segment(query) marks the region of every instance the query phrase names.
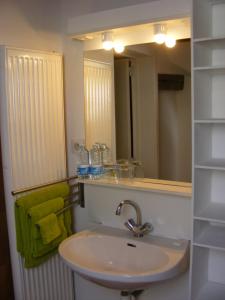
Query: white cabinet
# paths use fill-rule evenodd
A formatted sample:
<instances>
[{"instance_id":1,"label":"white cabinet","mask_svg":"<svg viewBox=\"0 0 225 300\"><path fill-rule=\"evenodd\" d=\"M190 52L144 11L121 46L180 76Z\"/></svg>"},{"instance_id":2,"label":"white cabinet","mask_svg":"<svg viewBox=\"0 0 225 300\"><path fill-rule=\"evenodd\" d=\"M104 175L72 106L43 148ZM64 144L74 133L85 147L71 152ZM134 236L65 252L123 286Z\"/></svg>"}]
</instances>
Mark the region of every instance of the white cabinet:
<instances>
[{"instance_id":1,"label":"white cabinet","mask_svg":"<svg viewBox=\"0 0 225 300\"><path fill-rule=\"evenodd\" d=\"M191 300L225 300L225 0L193 0L193 38L192 42L193 50L193 132L194 136L193 171L194 200L193 209L193 232L192 253Z\"/></svg>"},{"instance_id":2,"label":"white cabinet","mask_svg":"<svg viewBox=\"0 0 225 300\"><path fill-rule=\"evenodd\" d=\"M193 257L193 265L194 267L192 271L192 298L190 299L197 300L224 300L225 296L225 252L203 247L194 246Z\"/></svg>"},{"instance_id":3,"label":"white cabinet","mask_svg":"<svg viewBox=\"0 0 225 300\"><path fill-rule=\"evenodd\" d=\"M198 40L194 40L194 61L195 69L216 68L222 68L225 64L225 57L224 53L225 49L225 37L223 38L209 38Z\"/></svg>"},{"instance_id":4,"label":"white cabinet","mask_svg":"<svg viewBox=\"0 0 225 300\"><path fill-rule=\"evenodd\" d=\"M209 248L220 250L224 250L225 248L225 224L221 224L220 222L212 221L207 220L207 221L204 220L200 218L196 217L194 221L194 236L193 241L194 245Z\"/></svg>"},{"instance_id":5,"label":"white cabinet","mask_svg":"<svg viewBox=\"0 0 225 300\"><path fill-rule=\"evenodd\" d=\"M222 167L225 171L225 123L219 123L212 121L210 123L204 122L206 123L195 124L195 151L194 155L195 159L195 166L205 168L209 167L210 168L216 168L221 169ZM219 174L222 176L222 173Z\"/></svg>"},{"instance_id":6,"label":"white cabinet","mask_svg":"<svg viewBox=\"0 0 225 300\"><path fill-rule=\"evenodd\" d=\"M225 68L218 68L199 67L194 69L193 73L194 85L194 116L196 121L200 120L204 120L213 119L216 121L219 119L225 120L225 103L224 99L225 91ZM225 56L225 49L224 51L224 58Z\"/></svg>"},{"instance_id":7,"label":"white cabinet","mask_svg":"<svg viewBox=\"0 0 225 300\"><path fill-rule=\"evenodd\" d=\"M195 178L194 201L194 217L204 218L206 219L218 221L225 223L225 172L216 170L199 169L195 171Z\"/></svg>"},{"instance_id":8,"label":"white cabinet","mask_svg":"<svg viewBox=\"0 0 225 300\"><path fill-rule=\"evenodd\" d=\"M225 36L225 0L193 0L193 24L194 28L193 35L194 39L204 39L220 37Z\"/></svg>"}]
</instances>

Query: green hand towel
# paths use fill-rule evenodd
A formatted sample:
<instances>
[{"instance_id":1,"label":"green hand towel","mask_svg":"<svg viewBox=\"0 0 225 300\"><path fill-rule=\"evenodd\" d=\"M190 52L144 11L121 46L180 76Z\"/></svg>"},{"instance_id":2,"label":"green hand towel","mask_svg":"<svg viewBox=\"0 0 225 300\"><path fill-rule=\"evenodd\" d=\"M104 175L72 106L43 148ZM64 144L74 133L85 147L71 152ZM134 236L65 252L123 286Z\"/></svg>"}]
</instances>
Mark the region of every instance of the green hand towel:
<instances>
[{"instance_id":1,"label":"green hand towel","mask_svg":"<svg viewBox=\"0 0 225 300\"><path fill-rule=\"evenodd\" d=\"M65 229L63 216L60 218L62 234L48 245L44 245L41 243L39 238L37 243L34 243L31 230L33 222L31 217L28 214L28 210L33 207L51 199L59 197L65 197L69 195L69 186L65 183L60 184L54 185L41 189L37 191L24 196L17 199L15 203L16 232L17 234L17 249L25 259L25 267L34 267L39 265L45 261L55 253L57 252L57 248L58 244L61 241L60 236L62 239L67 236L66 229ZM48 248L44 248L44 246Z\"/></svg>"},{"instance_id":2,"label":"green hand towel","mask_svg":"<svg viewBox=\"0 0 225 300\"><path fill-rule=\"evenodd\" d=\"M53 213L52 213L41 219L36 223L40 228L41 239L42 239L44 245L48 244L61 235L61 230L59 226L57 216Z\"/></svg>"},{"instance_id":3,"label":"green hand towel","mask_svg":"<svg viewBox=\"0 0 225 300\"><path fill-rule=\"evenodd\" d=\"M31 229L32 231L32 236L37 239L39 239L41 238L40 233L40 231L36 225L35 225L37 222L38 221L52 213L55 213L64 207L64 199L60 197L54 199L52 199L42 203L33 207L28 210L28 213L32 220L32 224L33 224Z\"/></svg>"},{"instance_id":4,"label":"green hand towel","mask_svg":"<svg viewBox=\"0 0 225 300\"><path fill-rule=\"evenodd\" d=\"M63 214L59 216L58 217L58 224L60 228L61 233L57 238L53 240L48 244L44 244L42 238L39 239L32 243L32 257L36 258L40 258L47 255L47 254L56 249L57 249L59 244L68 236L67 233L66 229L64 225L64 218Z\"/></svg>"}]
</instances>

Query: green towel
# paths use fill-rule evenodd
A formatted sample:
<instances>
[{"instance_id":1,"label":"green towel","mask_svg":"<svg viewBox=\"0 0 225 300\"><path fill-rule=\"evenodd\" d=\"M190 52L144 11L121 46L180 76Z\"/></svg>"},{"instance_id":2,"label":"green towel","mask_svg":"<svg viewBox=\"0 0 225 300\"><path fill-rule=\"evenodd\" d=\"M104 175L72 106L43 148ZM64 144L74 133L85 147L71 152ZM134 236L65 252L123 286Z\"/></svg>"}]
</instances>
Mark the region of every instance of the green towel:
<instances>
[{"instance_id":1,"label":"green towel","mask_svg":"<svg viewBox=\"0 0 225 300\"><path fill-rule=\"evenodd\" d=\"M64 223L64 218L63 214L58 217L58 223L60 230L61 234L57 237L47 244L44 244L41 234L40 235L40 239L36 240L32 240L31 248L32 256L33 258L40 259L46 256L47 258L51 253L51 252L55 250L58 246L60 242L64 240L68 235Z\"/></svg>"},{"instance_id":2,"label":"green towel","mask_svg":"<svg viewBox=\"0 0 225 300\"><path fill-rule=\"evenodd\" d=\"M56 215L57 214L52 213L39 220L39 221L35 224L39 226L40 230L41 238L43 242L44 245L48 244L54 240L61 235L62 232L58 223L58 219Z\"/></svg>"},{"instance_id":3,"label":"green towel","mask_svg":"<svg viewBox=\"0 0 225 300\"><path fill-rule=\"evenodd\" d=\"M47 245L43 243L43 240L40 233L40 228L37 227L36 223L46 217L50 214L58 211L64 207L64 199L59 197L58 198L52 199L44 202L29 209L27 214L31 217L29 218L30 236L30 249L29 253L30 253L32 257L41 257L55 249L61 241L67 237L67 233L64 224L64 220L62 215L59 221L61 235L55 237L58 238Z\"/></svg>"},{"instance_id":4,"label":"green towel","mask_svg":"<svg viewBox=\"0 0 225 300\"><path fill-rule=\"evenodd\" d=\"M46 212L35 215L33 211L35 217L32 219L29 214L33 215L32 214L32 208L55 198L60 197L65 197L69 195L69 188L68 184L64 183L53 185L28 194L17 199L15 203L16 232L17 236L17 249L25 259L25 267L34 267L39 265L45 261L55 253L57 252L57 247L60 242L67 236L67 231L64 224L64 215L59 216L59 224L62 234L48 245L44 245L41 239L37 236L33 236L34 220L40 216L46 216L45 214Z\"/></svg>"},{"instance_id":5,"label":"green towel","mask_svg":"<svg viewBox=\"0 0 225 300\"><path fill-rule=\"evenodd\" d=\"M61 184L52 185L48 187L40 189L39 190L26 195L21 197L16 200L15 209L16 224L17 242L17 249L23 256L26 247L27 247L26 243L29 238L27 229L29 228L27 215L27 211L31 208L48 200L53 199L57 197L64 197L68 196L70 191L67 183L59 183Z\"/></svg>"},{"instance_id":6,"label":"green towel","mask_svg":"<svg viewBox=\"0 0 225 300\"><path fill-rule=\"evenodd\" d=\"M72 235L72 219L71 208L70 208L66 210L65 209L64 216L64 223L68 236Z\"/></svg>"},{"instance_id":7,"label":"green towel","mask_svg":"<svg viewBox=\"0 0 225 300\"><path fill-rule=\"evenodd\" d=\"M31 228L32 232L32 236L37 239L41 238L40 233L40 231L36 225L37 222L41 219L47 216L52 213L55 213L64 207L64 199L61 197L57 197L59 198L52 199L44 202L29 209L28 212L29 215L32 219L32 226Z\"/></svg>"}]
</instances>

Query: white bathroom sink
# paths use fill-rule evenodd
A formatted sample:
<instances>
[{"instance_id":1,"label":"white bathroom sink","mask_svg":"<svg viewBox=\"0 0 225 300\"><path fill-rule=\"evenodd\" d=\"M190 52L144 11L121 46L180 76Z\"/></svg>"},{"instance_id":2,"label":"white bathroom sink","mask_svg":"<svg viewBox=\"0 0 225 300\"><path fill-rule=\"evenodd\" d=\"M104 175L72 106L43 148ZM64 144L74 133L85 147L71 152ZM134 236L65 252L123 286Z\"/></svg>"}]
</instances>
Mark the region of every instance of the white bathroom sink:
<instances>
[{"instance_id":1,"label":"white bathroom sink","mask_svg":"<svg viewBox=\"0 0 225 300\"><path fill-rule=\"evenodd\" d=\"M187 269L188 265L189 242L185 240L180 240L170 239L153 236L138 238L133 238L128 231L102 226L96 229L86 230L73 235L62 242L59 247L59 252L64 261L76 272L83 277L91 281L106 287L123 290L131 290L142 289L154 282L171 278L176 276L183 272Z\"/></svg>"}]
</instances>

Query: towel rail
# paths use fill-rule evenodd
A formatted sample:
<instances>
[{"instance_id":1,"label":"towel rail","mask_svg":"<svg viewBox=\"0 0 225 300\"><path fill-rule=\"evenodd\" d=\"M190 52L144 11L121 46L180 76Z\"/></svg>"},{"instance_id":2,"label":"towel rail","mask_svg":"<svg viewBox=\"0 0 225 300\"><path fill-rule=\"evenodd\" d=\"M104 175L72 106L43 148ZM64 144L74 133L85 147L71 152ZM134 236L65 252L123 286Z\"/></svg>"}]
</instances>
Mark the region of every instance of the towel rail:
<instances>
[{"instance_id":1,"label":"towel rail","mask_svg":"<svg viewBox=\"0 0 225 300\"><path fill-rule=\"evenodd\" d=\"M73 193L68 196L64 198L63 198L65 202L68 201L70 202L71 199L77 196L78 197L80 197L80 192L75 192Z\"/></svg>"},{"instance_id":2,"label":"towel rail","mask_svg":"<svg viewBox=\"0 0 225 300\"><path fill-rule=\"evenodd\" d=\"M66 210L73 206L74 205L80 205L80 200L74 200L76 201L71 201L70 204L69 204L60 210L56 212L56 215L60 215L62 213Z\"/></svg>"},{"instance_id":3,"label":"towel rail","mask_svg":"<svg viewBox=\"0 0 225 300\"><path fill-rule=\"evenodd\" d=\"M49 186L55 184L64 182L76 179L79 177L76 176L71 176L73 177L68 177L62 180L58 180L58 181L51 182L44 184L33 186L26 188L16 190L11 192L13 196L23 193L30 191L32 191L40 188Z\"/></svg>"},{"instance_id":4,"label":"towel rail","mask_svg":"<svg viewBox=\"0 0 225 300\"><path fill-rule=\"evenodd\" d=\"M74 192L76 193L73 193L70 195L64 198L63 198L65 202L68 201L67 205L64 206L63 211L75 204L80 204L80 199L74 200L70 200L73 198L77 196L78 198L80 195L80 193L78 192ZM56 214L58 215L58 213L61 213L61 210L63 209L59 210ZM30 213L27 214L31 217Z\"/></svg>"}]
</instances>

